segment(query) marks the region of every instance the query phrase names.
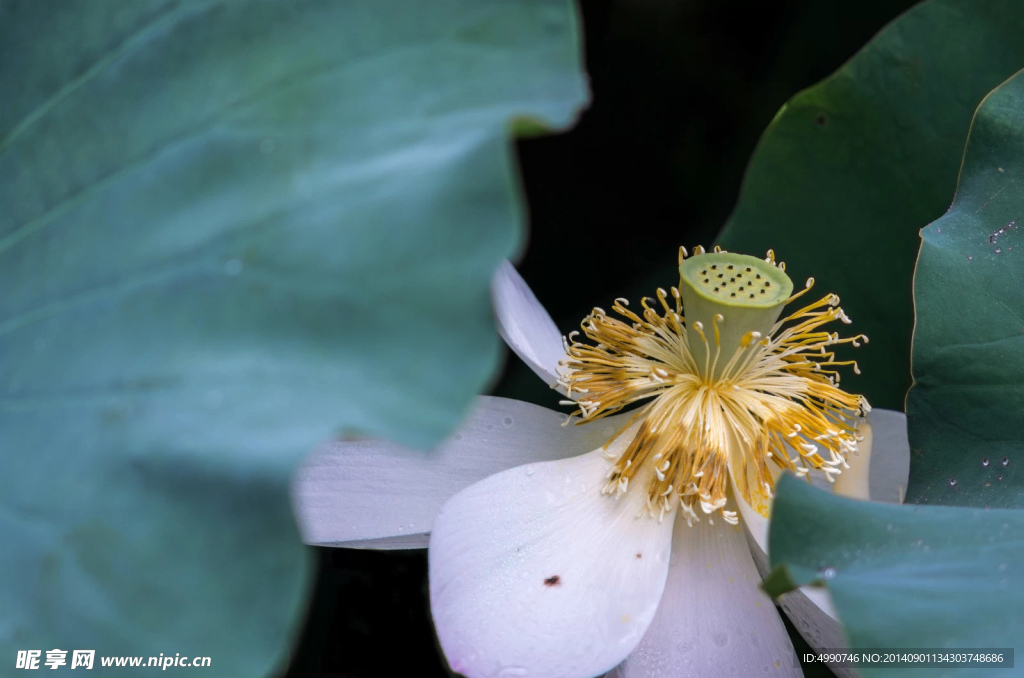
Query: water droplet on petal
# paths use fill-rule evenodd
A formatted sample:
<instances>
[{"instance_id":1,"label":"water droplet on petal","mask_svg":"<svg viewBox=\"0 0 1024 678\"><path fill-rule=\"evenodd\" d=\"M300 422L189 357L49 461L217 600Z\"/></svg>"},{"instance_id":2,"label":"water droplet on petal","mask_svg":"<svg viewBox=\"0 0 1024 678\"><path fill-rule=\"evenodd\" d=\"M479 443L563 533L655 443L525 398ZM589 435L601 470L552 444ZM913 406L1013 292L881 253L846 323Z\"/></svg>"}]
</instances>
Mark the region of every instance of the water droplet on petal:
<instances>
[{"instance_id":1,"label":"water droplet on petal","mask_svg":"<svg viewBox=\"0 0 1024 678\"><path fill-rule=\"evenodd\" d=\"M968 255L967 258L968 261L972 261L973 260L973 256L972 255Z\"/></svg>"},{"instance_id":2,"label":"water droplet on petal","mask_svg":"<svg viewBox=\"0 0 1024 678\"><path fill-rule=\"evenodd\" d=\"M535 473L535 469L531 466L528 466L524 468L526 476L531 476Z\"/></svg>"},{"instance_id":3,"label":"water droplet on petal","mask_svg":"<svg viewBox=\"0 0 1024 678\"><path fill-rule=\"evenodd\" d=\"M998 247L996 247L994 251L996 254L1000 254L1002 252L1002 248Z\"/></svg>"},{"instance_id":4,"label":"water droplet on petal","mask_svg":"<svg viewBox=\"0 0 1024 678\"><path fill-rule=\"evenodd\" d=\"M956 478L950 478L948 482L948 483L951 488L955 488L956 487L958 483Z\"/></svg>"},{"instance_id":5,"label":"water droplet on petal","mask_svg":"<svg viewBox=\"0 0 1024 678\"><path fill-rule=\"evenodd\" d=\"M1001 466L1006 467L1010 464L1010 460L1008 457L1004 456L1001 461Z\"/></svg>"},{"instance_id":6,"label":"water droplet on petal","mask_svg":"<svg viewBox=\"0 0 1024 678\"><path fill-rule=\"evenodd\" d=\"M986 457L981 460L981 464L982 468L988 468L991 464L990 460Z\"/></svg>"},{"instance_id":7,"label":"water droplet on petal","mask_svg":"<svg viewBox=\"0 0 1024 678\"><path fill-rule=\"evenodd\" d=\"M818 569L818 575L824 579L830 579L835 577L837 573L836 568L830 566L826 566Z\"/></svg>"}]
</instances>

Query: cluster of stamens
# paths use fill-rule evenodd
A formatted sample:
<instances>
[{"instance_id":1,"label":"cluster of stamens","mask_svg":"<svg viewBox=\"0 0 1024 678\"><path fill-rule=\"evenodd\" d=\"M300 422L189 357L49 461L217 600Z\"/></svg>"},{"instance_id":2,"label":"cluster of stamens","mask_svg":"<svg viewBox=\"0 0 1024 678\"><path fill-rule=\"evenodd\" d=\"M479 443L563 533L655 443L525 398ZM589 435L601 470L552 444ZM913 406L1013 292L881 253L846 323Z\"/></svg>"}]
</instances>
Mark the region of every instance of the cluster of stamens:
<instances>
[{"instance_id":1,"label":"cluster of stamens","mask_svg":"<svg viewBox=\"0 0 1024 678\"><path fill-rule=\"evenodd\" d=\"M639 314L629 309L627 299L617 299L612 307L621 320L596 307L582 322L581 329L590 343L577 342L578 331L563 340L567 357L560 364L559 384L573 400L562 401L577 408L570 418L585 423L611 415L632 404L645 401L611 440L629 430L635 431L625 450L613 458L604 491L609 494L625 493L644 468L647 513L661 518L679 506L691 525L703 514L721 513L724 520L735 525L737 514L726 509L730 476L745 500L756 508L758 498L773 497L775 472L783 468L803 477L816 470L831 482L847 465L847 456L858 447L857 419L871 409L864 398L840 390L837 367L850 366L859 374L855 361L837 361L832 347L846 343L859 346L865 335L843 338L820 328L831 321L851 322L832 293L776 322L766 337L756 331L746 332L731 355L723 355L720 339L721 314L714 317L709 328L696 320L692 325L705 350L692 352L679 288L657 290L657 302L644 297ZM809 278L804 289L785 300L787 304L809 292L814 282ZM770 250L765 262L784 268ZM680 264L687 254L681 247Z\"/></svg>"}]
</instances>

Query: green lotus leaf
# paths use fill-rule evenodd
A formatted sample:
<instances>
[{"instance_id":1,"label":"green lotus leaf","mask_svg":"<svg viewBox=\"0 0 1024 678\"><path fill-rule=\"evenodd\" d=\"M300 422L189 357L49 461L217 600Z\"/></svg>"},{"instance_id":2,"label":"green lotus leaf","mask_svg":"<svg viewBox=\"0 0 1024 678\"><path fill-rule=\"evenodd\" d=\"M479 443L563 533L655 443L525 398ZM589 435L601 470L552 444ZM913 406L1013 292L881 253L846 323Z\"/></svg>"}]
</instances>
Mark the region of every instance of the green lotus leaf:
<instances>
[{"instance_id":1,"label":"green lotus leaf","mask_svg":"<svg viewBox=\"0 0 1024 678\"><path fill-rule=\"evenodd\" d=\"M826 583L854 650L875 650L889 648L951 648L976 649L1021 647L1024 640L1024 619L1019 614L1024 598L1024 512L953 507L896 505L847 499L813 488L789 475L780 481L770 532L770 558L776 581L791 581L771 592L776 595L796 585ZM915 668L911 665L877 665L861 672L866 676L1010 676L1005 664L993 663L969 668Z\"/></svg>"},{"instance_id":2,"label":"green lotus leaf","mask_svg":"<svg viewBox=\"0 0 1024 678\"><path fill-rule=\"evenodd\" d=\"M1024 234L1016 223L1024 218L1024 75L1019 74L991 93L981 104L972 123L955 198L947 213L922 231L922 243L915 279L916 322L913 347L914 386L908 399L908 426L913 452L908 501L992 507L1024 507L1024 474L1017 468L1024 463Z\"/></svg>"},{"instance_id":3,"label":"green lotus leaf","mask_svg":"<svg viewBox=\"0 0 1024 678\"><path fill-rule=\"evenodd\" d=\"M17 650L94 649L98 655L209 656L216 676L259 676L281 666L304 609L310 564L289 510L288 483L293 466L318 442L338 433L381 435L426 448L451 429L494 371L500 348L491 320L487 285L493 268L520 246L522 213L508 136L511 129L564 128L586 100L574 11L569 2L483 3L455 0L391 8L377 2L112 0L68 3L49 0L10 0L0 4L0 172L0 536L0 657L13 662Z\"/></svg>"}]
</instances>

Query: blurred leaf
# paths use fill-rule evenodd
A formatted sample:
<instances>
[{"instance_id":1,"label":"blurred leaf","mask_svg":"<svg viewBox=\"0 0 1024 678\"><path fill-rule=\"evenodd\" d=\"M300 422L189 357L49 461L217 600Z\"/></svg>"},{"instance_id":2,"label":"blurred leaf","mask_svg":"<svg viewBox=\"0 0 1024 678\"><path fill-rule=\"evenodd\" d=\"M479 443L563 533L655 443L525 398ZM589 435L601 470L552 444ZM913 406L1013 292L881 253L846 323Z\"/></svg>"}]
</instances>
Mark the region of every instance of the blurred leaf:
<instances>
[{"instance_id":1,"label":"blurred leaf","mask_svg":"<svg viewBox=\"0 0 1024 678\"><path fill-rule=\"evenodd\" d=\"M1024 4L1016 0L933 0L917 6L892 23L832 77L796 96L781 110L764 135L750 163L736 209L719 240L726 249L758 254L772 247L798 282L813 275L820 293L836 292L854 321L853 330L868 334L872 342L852 353L862 367L863 377L850 376L845 386L866 395L874 406L902 410L910 381L911 283L920 227L938 217L948 205L973 109L987 92L1024 65L1024 43L1016 33L1024 18Z\"/></svg>"},{"instance_id":2,"label":"blurred leaf","mask_svg":"<svg viewBox=\"0 0 1024 678\"><path fill-rule=\"evenodd\" d=\"M1024 217L1024 73L1020 73L990 94L980 106L972 124L954 202L947 214L922 231L923 242L915 278L916 321L913 358L915 385L908 400L909 432L913 451L908 501L992 507L1024 507L1024 475L1018 469L1024 462L1024 233L1016 224Z\"/></svg>"},{"instance_id":3,"label":"blurred leaf","mask_svg":"<svg viewBox=\"0 0 1024 678\"><path fill-rule=\"evenodd\" d=\"M826 567L835 573L825 581L854 650L877 648L1020 648L1024 642L1024 618L1018 613L1024 603L1024 512L944 507L905 506L850 500L814 488L788 474L780 480L770 531L770 563L799 585L821 580ZM1006 668L992 667L968 669L882 667L861 671L864 676L918 676L957 676L1006 675Z\"/></svg>"},{"instance_id":4,"label":"blurred leaf","mask_svg":"<svg viewBox=\"0 0 1024 678\"><path fill-rule=\"evenodd\" d=\"M520 244L521 209L507 138L511 119L525 117L563 128L585 100L573 9L567 0L495 4L453 0L393 9L371 2L298 1L294 2L132 0L68 3L51 0L12 0L0 5L0 366L2 453L0 457L0 578L0 654L12 662L16 649L87 648L102 654L210 656L218 676L262 676L283 662L303 604L309 566L289 509L288 482L293 465L316 443L334 433L357 431L427 447L448 431L492 374L498 354L487 291L491 270Z\"/></svg>"}]
</instances>

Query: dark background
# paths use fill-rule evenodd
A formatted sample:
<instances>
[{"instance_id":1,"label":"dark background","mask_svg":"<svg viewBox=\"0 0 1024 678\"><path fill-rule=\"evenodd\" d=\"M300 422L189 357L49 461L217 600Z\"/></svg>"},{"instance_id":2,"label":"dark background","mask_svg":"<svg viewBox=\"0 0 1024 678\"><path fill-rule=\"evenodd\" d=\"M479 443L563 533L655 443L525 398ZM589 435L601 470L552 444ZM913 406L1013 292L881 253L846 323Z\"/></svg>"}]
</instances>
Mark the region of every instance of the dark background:
<instances>
[{"instance_id":1,"label":"dark background","mask_svg":"<svg viewBox=\"0 0 1024 678\"><path fill-rule=\"evenodd\" d=\"M517 142L530 223L529 245L518 267L563 332L571 331L591 308L621 296L633 299L676 282L677 246L709 245L733 208L746 164L763 130L787 98L831 74L887 23L915 3L905 0L726 2L719 0L626 0L586 3L581 14L593 102L572 132ZM379 552L315 548L320 567L310 614L287 677L448 676L428 616L426 552ZM558 408L556 395L516 359L510 359L493 393Z\"/></svg>"}]
</instances>

